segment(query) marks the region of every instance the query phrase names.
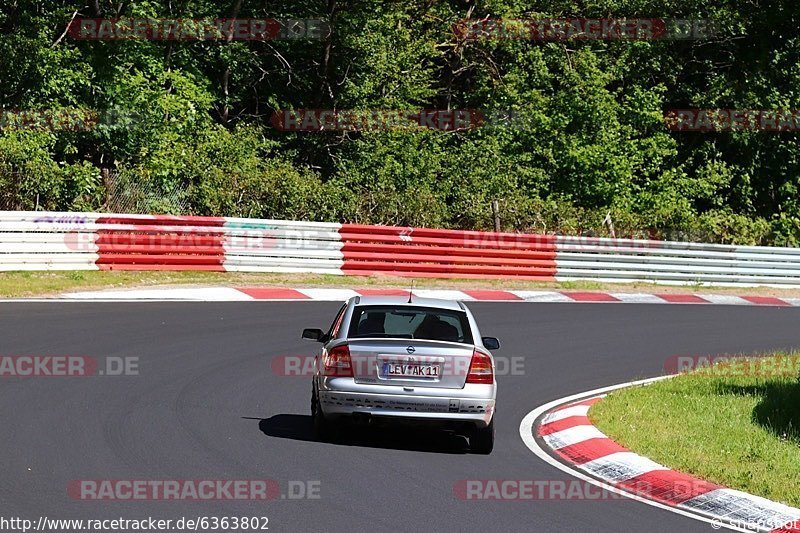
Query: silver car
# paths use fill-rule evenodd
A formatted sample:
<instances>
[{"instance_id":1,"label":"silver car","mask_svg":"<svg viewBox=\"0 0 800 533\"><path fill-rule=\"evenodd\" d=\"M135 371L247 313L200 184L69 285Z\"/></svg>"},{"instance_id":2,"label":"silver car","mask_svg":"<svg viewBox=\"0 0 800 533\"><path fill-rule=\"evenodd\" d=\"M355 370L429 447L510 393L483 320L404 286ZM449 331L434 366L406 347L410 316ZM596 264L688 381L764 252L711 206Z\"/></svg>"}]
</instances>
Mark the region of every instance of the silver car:
<instances>
[{"instance_id":1,"label":"silver car","mask_svg":"<svg viewBox=\"0 0 800 533\"><path fill-rule=\"evenodd\" d=\"M347 301L340 309L327 333L319 329L304 329L303 338L320 342L324 345L316 356L312 389L311 408L315 431L319 439L328 440L345 422L375 425L389 421L434 425L468 436L472 452L487 454L492 451L494 439L494 416L496 392L494 361L489 350L499 348L499 341L492 337L481 337L473 315L462 302L412 297L357 296Z\"/></svg>"}]
</instances>

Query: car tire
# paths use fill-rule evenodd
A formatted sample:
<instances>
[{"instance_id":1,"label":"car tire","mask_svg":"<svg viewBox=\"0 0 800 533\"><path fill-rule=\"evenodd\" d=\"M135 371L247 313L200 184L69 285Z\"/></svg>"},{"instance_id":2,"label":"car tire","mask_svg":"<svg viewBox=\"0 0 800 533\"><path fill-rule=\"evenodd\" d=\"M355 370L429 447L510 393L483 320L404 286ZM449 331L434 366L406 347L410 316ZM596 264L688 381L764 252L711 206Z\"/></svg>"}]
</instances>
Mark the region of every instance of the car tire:
<instances>
[{"instance_id":1,"label":"car tire","mask_svg":"<svg viewBox=\"0 0 800 533\"><path fill-rule=\"evenodd\" d=\"M493 449L494 439L495 434L494 427L494 418L485 428L476 429L472 434L469 440L470 449L473 453L487 455L491 453Z\"/></svg>"},{"instance_id":2,"label":"car tire","mask_svg":"<svg viewBox=\"0 0 800 533\"><path fill-rule=\"evenodd\" d=\"M312 388L311 407L311 411L314 436L317 441L328 442L332 440L333 436L333 429L331 423L325 418L320 406L320 403L315 389Z\"/></svg>"}]
</instances>

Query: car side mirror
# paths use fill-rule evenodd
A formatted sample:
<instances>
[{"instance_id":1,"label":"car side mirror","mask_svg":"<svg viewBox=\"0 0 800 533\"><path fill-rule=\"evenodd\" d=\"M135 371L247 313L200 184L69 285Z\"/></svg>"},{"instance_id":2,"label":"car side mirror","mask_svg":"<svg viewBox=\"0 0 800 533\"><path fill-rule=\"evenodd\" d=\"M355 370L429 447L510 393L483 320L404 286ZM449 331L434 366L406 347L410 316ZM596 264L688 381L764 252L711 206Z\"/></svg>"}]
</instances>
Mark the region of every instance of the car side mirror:
<instances>
[{"instance_id":1,"label":"car side mirror","mask_svg":"<svg viewBox=\"0 0 800 533\"><path fill-rule=\"evenodd\" d=\"M325 334L321 329L315 328L307 328L303 330L302 337L304 339L312 340L318 342L322 340Z\"/></svg>"},{"instance_id":2,"label":"car side mirror","mask_svg":"<svg viewBox=\"0 0 800 533\"><path fill-rule=\"evenodd\" d=\"M482 341L485 348L489 350L495 350L500 348L500 342L497 338L493 337L482 337Z\"/></svg>"}]
</instances>

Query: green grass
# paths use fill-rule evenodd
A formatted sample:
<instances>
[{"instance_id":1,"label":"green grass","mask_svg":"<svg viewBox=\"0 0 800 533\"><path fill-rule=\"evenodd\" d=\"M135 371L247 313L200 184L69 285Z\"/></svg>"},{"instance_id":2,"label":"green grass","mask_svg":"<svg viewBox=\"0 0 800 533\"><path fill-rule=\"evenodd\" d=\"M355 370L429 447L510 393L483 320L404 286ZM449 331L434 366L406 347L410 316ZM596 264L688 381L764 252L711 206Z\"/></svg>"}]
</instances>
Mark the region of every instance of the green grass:
<instances>
[{"instance_id":1,"label":"green grass","mask_svg":"<svg viewBox=\"0 0 800 533\"><path fill-rule=\"evenodd\" d=\"M198 285L217 286L355 287L374 287L409 288L412 279L387 276L374 276L370 277L309 274L235 273L185 271L179 272L76 271L62 272L0 272L0 297L10 298L15 297L48 296L71 291L141 287ZM563 283L505 280L472 280L418 279L413 281L415 288L491 289L551 289L592 290L602 286L594 282L573 282Z\"/></svg>"},{"instance_id":2,"label":"green grass","mask_svg":"<svg viewBox=\"0 0 800 533\"><path fill-rule=\"evenodd\" d=\"M614 440L633 451L671 468L720 484L795 506L800 506L800 385L800 353L773 355L761 361L760 371L753 372L751 364L719 365L644 386L616 391L591 408L589 416L599 429Z\"/></svg>"},{"instance_id":3,"label":"green grass","mask_svg":"<svg viewBox=\"0 0 800 533\"><path fill-rule=\"evenodd\" d=\"M249 286L320 287L369 287L408 288L411 284L411 278L384 276L348 276L305 274L242 273L201 272L195 271L177 272L73 271L61 272L0 272L0 298L48 296L71 291L163 286ZM507 279L497 280L434 279L425 278L414 280L414 287L421 288L531 290L615 291L622 292L697 292L695 287L660 286L647 282L624 284L603 283L594 281L575 281L555 282ZM743 293L781 296L800 296L800 290L757 288L703 287L702 292L739 294Z\"/></svg>"}]
</instances>

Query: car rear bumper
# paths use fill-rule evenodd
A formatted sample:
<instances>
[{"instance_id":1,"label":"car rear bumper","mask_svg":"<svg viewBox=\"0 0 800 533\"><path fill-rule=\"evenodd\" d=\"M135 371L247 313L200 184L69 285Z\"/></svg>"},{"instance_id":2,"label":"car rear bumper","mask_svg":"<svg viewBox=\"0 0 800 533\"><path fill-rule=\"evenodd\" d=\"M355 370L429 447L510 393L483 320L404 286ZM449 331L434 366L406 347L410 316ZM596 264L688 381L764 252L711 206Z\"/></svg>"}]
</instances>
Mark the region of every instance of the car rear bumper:
<instances>
[{"instance_id":1,"label":"car rear bumper","mask_svg":"<svg viewBox=\"0 0 800 533\"><path fill-rule=\"evenodd\" d=\"M367 415L371 417L395 418L423 423L435 423L471 425L477 427L485 427L491 422L495 407L495 399L453 396L431 396L403 394L387 394L320 390L319 397L324 416L337 417ZM461 390L454 390L450 392L464 392Z\"/></svg>"}]
</instances>

